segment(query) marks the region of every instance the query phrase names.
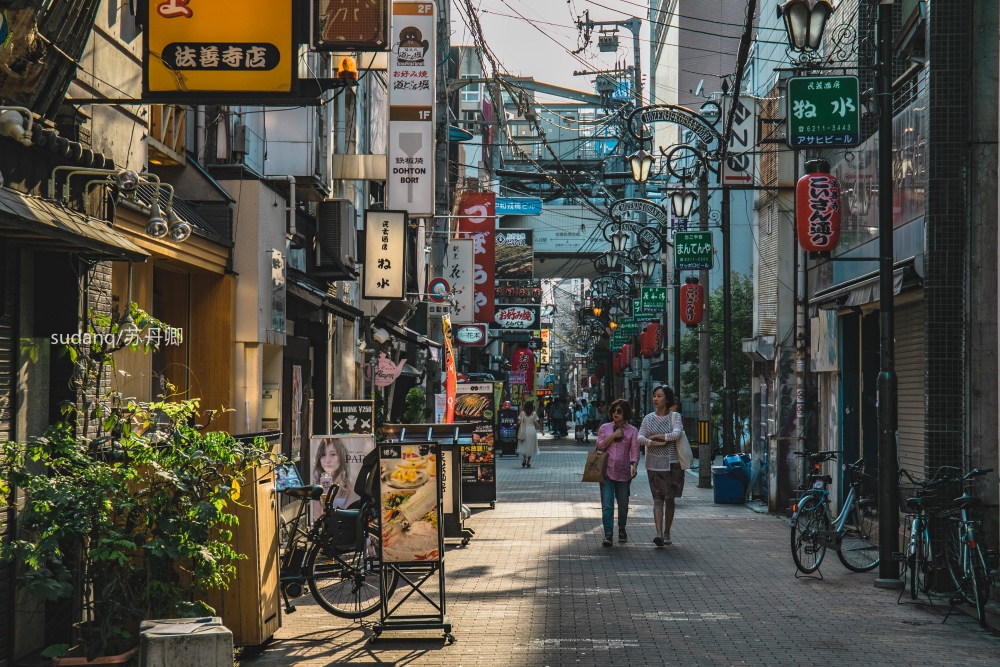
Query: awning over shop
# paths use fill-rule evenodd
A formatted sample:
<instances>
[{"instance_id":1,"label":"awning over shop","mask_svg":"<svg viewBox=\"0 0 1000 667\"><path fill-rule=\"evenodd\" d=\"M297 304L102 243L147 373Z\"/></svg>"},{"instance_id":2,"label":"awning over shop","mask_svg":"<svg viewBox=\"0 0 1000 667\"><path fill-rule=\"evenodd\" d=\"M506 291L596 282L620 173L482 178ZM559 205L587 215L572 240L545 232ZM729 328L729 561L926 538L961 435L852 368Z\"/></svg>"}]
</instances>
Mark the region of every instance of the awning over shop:
<instances>
[{"instance_id":1,"label":"awning over shop","mask_svg":"<svg viewBox=\"0 0 1000 667\"><path fill-rule=\"evenodd\" d=\"M854 279L825 290L820 291L810 300L810 304L825 309L860 306L880 301L880 278L878 270ZM898 295L906 289L922 286L922 278L916 271L913 259L909 259L904 262L897 263L893 275L893 289L894 295Z\"/></svg>"},{"instance_id":2,"label":"awning over shop","mask_svg":"<svg viewBox=\"0 0 1000 667\"><path fill-rule=\"evenodd\" d=\"M111 259L143 262L150 254L115 231L107 222L90 217L43 199L0 187L0 232L6 238L11 238L26 246L34 246L42 250L71 251L99 259Z\"/></svg>"},{"instance_id":3,"label":"awning over shop","mask_svg":"<svg viewBox=\"0 0 1000 667\"><path fill-rule=\"evenodd\" d=\"M295 271L290 271L286 285L286 289L289 295L297 298L315 307L323 308L344 319L352 322L363 316L363 312L347 303L327 293L320 287L312 283L309 279Z\"/></svg>"}]
</instances>

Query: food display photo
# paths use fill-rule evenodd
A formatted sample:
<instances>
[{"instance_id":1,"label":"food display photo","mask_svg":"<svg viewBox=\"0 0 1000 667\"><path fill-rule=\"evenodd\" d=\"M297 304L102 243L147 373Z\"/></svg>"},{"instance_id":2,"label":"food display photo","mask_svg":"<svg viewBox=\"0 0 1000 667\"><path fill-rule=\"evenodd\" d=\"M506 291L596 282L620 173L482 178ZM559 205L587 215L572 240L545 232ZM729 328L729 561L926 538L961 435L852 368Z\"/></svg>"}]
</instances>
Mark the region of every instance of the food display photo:
<instances>
[{"instance_id":1,"label":"food display photo","mask_svg":"<svg viewBox=\"0 0 1000 667\"><path fill-rule=\"evenodd\" d=\"M383 561L397 563L438 561L441 553L441 533L439 529L438 466L438 445L432 444L380 444L381 497Z\"/></svg>"}]
</instances>

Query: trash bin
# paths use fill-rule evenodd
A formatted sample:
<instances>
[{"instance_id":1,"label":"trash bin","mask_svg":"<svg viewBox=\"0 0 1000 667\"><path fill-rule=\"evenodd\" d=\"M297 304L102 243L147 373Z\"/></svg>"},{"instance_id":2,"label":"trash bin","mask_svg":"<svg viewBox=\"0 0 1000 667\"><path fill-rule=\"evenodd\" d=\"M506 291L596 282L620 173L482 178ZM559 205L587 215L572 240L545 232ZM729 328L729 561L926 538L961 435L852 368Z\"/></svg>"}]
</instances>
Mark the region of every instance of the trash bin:
<instances>
[{"instance_id":1,"label":"trash bin","mask_svg":"<svg viewBox=\"0 0 1000 667\"><path fill-rule=\"evenodd\" d=\"M714 494L714 502L717 504L742 504L745 500L746 488L746 484L734 475L734 471L724 466L712 466L712 471Z\"/></svg>"},{"instance_id":2,"label":"trash bin","mask_svg":"<svg viewBox=\"0 0 1000 667\"><path fill-rule=\"evenodd\" d=\"M744 454L726 456L723 460L723 466L730 471L731 475L745 486L749 486L751 475L751 460L749 455Z\"/></svg>"}]
</instances>

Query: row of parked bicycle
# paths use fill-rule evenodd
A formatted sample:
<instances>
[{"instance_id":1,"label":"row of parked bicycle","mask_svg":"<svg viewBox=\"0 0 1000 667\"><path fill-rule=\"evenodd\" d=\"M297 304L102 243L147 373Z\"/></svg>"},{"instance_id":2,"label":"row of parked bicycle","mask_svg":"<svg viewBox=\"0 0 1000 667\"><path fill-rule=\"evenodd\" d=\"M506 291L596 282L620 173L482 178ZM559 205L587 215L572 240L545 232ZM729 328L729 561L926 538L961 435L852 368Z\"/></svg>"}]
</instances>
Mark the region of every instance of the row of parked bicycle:
<instances>
[{"instance_id":1,"label":"row of parked bicycle","mask_svg":"<svg viewBox=\"0 0 1000 667\"><path fill-rule=\"evenodd\" d=\"M986 626L985 607L1000 578L997 565L997 552L988 550L981 523L974 515L981 502L976 496L976 480L993 471L976 469L964 474L956 467L942 466L928 479L917 479L904 470L900 470L899 503L903 518L902 552L893 552L893 558L901 563L901 578L907 582L911 598L916 599L921 594L946 600L954 607L964 602L973 606L981 625ZM818 570L828 549L834 549L842 563L853 572L868 572L879 564L878 499L861 495L865 460L844 464L847 492L838 515L832 518L829 487L833 477L820 473L823 463L835 459L841 452L824 451L813 453L796 453L808 457L810 468L809 485L793 508L791 524L791 550L798 572L810 575ZM935 544L934 534L942 545Z\"/></svg>"}]
</instances>

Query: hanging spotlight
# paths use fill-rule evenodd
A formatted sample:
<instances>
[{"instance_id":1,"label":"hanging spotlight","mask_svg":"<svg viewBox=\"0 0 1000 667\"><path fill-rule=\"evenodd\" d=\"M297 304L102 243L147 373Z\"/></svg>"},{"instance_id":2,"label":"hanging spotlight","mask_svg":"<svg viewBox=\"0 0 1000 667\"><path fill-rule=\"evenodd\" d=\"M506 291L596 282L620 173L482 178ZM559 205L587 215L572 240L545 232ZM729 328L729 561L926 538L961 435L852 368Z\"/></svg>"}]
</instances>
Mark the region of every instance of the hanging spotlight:
<instances>
[{"instance_id":1,"label":"hanging spotlight","mask_svg":"<svg viewBox=\"0 0 1000 667\"><path fill-rule=\"evenodd\" d=\"M171 208L167 213L167 220L170 238L175 242L179 243L188 239L192 232L192 226L188 222L181 220Z\"/></svg>"},{"instance_id":2,"label":"hanging spotlight","mask_svg":"<svg viewBox=\"0 0 1000 667\"><path fill-rule=\"evenodd\" d=\"M158 203L154 201L150 207L150 217L145 230L146 235L157 239L165 237L169 232L169 227L162 217L160 211Z\"/></svg>"}]
</instances>

